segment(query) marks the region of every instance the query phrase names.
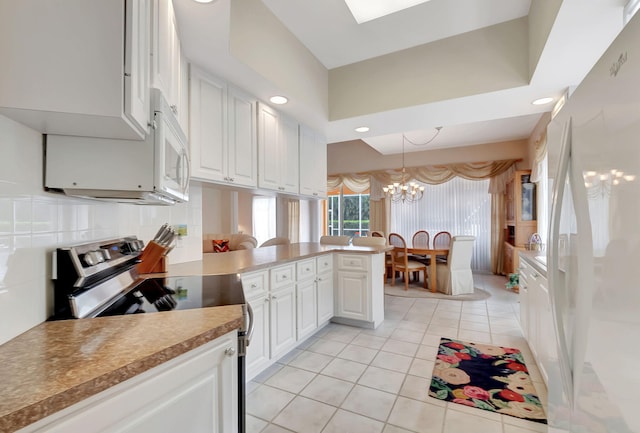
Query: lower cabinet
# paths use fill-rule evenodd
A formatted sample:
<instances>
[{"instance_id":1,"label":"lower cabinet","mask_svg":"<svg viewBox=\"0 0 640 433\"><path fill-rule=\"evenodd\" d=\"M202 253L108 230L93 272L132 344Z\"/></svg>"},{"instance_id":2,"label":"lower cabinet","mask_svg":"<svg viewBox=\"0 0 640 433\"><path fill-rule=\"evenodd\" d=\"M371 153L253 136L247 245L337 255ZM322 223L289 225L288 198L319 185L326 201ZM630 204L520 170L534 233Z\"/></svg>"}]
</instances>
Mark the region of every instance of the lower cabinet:
<instances>
[{"instance_id":1,"label":"lower cabinet","mask_svg":"<svg viewBox=\"0 0 640 433\"><path fill-rule=\"evenodd\" d=\"M316 258L316 270L317 274L316 278L317 296L317 325L321 326L330 320L334 315L334 284L333 261L333 255L324 255Z\"/></svg>"},{"instance_id":2,"label":"lower cabinet","mask_svg":"<svg viewBox=\"0 0 640 433\"><path fill-rule=\"evenodd\" d=\"M270 354L272 359L276 359L288 352L295 345L296 339L296 311L295 288L293 284L284 288L271 292L270 301Z\"/></svg>"},{"instance_id":3,"label":"lower cabinet","mask_svg":"<svg viewBox=\"0 0 640 433\"><path fill-rule=\"evenodd\" d=\"M519 295L520 305L520 319L522 330L537 364L543 379L548 386L548 377L549 365L557 362L556 338L546 276L539 272L529 261L526 257L520 257L519 264L519 275L520 291Z\"/></svg>"},{"instance_id":4,"label":"lower cabinet","mask_svg":"<svg viewBox=\"0 0 640 433\"><path fill-rule=\"evenodd\" d=\"M297 322L297 339L301 340L312 334L316 330L318 325L317 316L318 305L317 292L316 269L316 259L311 259L303 260L296 262L296 282Z\"/></svg>"},{"instance_id":5,"label":"lower cabinet","mask_svg":"<svg viewBox=\"0 0 640 433\"><path fill-rule=\"evenodd\" d=\"M23 429L19 433L117 432L122 433L173 433L178 431L191 432L237 432L237 331L235 330L202 346L106 390Z\"/></svg>"},{"instance_id":6,"label":"lower cabinet","mask_svg":"<svg viewBox=\"0 0 640 433\"><path fill-rule=\"evenodd\" d=\"M384 285L382 272L373 271L384 267L384 253L377 254L336 254L337 269L336 278L336 292L334 320L343 323L376 328L384 319Z\"/></svg>"}]
</instances>

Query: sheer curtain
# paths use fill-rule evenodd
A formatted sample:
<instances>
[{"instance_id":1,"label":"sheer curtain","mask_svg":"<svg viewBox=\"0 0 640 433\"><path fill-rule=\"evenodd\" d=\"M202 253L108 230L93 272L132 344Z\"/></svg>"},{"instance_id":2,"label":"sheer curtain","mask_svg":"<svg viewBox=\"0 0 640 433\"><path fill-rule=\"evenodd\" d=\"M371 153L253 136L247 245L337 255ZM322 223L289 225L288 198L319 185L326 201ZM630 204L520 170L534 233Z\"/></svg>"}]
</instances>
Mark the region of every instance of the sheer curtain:
<instances>
[{"instance_id":1,"label":"sheer curtain","mask_svg":"<svg viewBox=\"0 0 640 433\"><path fill-rule=\"evenodd\" d=\"M446 183L435 185L423 184L425 188L424 197L416 203L403 203L399 202L391 204L391 213L390 230L403 236L410 246L412 235L419 230L425 230L429 232L431 240L438 231L449 231L452 236L459 235L471 235L476 236L471 266L474 271L491 272L491 196L488 192L489 180L473 181L456 177Z\"/></svg>"}]
</instances>

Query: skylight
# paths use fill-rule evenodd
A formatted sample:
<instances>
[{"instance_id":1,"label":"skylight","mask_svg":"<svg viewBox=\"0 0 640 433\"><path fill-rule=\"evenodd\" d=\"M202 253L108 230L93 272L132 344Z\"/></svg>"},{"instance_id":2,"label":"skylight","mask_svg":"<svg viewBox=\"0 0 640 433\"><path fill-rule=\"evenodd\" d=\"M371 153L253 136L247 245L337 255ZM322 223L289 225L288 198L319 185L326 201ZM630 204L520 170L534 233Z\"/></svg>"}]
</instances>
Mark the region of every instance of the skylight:
<instances>
[{"instance_id":1,"label":"skylight","mask_svg":"<svg viewBox=\"0 0 640 433\"><path fill-rule=\"evenodd\" d=\"M356 21L359 24L379 18L417 5L430 0L345 0L345 1Z\"/></svg>"}]
</instances>

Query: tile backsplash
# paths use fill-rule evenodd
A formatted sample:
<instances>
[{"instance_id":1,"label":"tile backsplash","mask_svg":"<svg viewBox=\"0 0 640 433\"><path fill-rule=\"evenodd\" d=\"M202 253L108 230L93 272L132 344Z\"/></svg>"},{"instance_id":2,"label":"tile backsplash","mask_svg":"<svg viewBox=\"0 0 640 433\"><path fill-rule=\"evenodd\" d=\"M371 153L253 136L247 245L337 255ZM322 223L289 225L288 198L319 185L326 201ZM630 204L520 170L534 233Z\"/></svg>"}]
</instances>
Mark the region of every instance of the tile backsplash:
<instances>
[{"instance_id":1,"label":"tile backsplash","mask_svg":"<svg viewBox=\"0 0 640 433\"><path fill-rule=\"evenodd\" d=\"M76 199L45 192L43 188L43 147L41 134L0 115L0 344L46 320L52 311L51 253L56 247L130 235L135 235L146 242L151 239L162 223L187 224L188 235L180 239L176 247L169 255L169 263L176 263L200 259L202 252L202 190L199 184L191 185L190 202L173 206L143 206Z\"/></svg>"}]
</instances>

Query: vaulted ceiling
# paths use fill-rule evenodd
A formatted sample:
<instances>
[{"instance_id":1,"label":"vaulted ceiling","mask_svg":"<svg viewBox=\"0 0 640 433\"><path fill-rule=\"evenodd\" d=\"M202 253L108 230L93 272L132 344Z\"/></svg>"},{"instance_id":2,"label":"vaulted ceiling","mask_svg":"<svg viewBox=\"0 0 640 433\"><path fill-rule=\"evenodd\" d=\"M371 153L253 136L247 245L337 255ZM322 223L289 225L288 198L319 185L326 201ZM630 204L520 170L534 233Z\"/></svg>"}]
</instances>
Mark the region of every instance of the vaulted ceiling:
<instances>
[{"instance_id":1,"label":"vaulted ceiling","mask_svg":"<svg viewBox=\"0 0 640 433\"><path fill-rule=\"evenodd\" d=\"M413 146L405 151L412 151L522 139L528 137L543 113L551 110L554 102L544 105L531 105L532 100L548 96L557 100L569 87L577 85L622 28L623 0L431 0L403 11L358 25L343 0L220 0L207 4L196 3L192 0L174 0L183 50L189 60L266 100L273 94L285 94L291 101L279 109L325 133L330 143L361 139L383 155L401 152L402 134L415 143L423 143L434 135L437 127L443 127L436 139L425 146ZM358 126L367 126L371 129L363 134L353 131Z\"/></svg>"}]
</instances>

